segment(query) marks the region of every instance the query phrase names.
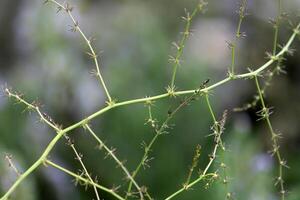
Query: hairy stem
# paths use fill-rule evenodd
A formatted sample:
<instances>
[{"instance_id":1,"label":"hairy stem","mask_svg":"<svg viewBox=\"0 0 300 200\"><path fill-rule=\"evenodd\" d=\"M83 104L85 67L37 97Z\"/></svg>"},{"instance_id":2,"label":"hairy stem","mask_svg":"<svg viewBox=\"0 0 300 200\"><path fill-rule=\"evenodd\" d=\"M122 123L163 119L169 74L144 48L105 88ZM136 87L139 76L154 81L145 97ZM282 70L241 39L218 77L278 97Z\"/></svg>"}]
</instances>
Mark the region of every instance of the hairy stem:
<instances>
[{"instance_id":1,"label":"hairy stem","mask_svg":"<svg viewBox=\"0 0 300 200\"><path fill-rule=\"evenodd\" d=\"M209 158L209 161L205 168L198 178L189 184L187 185L185 185L180 189L168 196L165 200L169 200L173 198L183 192L189 189L196 184L201 181L206 177L209 176L215 177L219 176L215 173L211 173L209 174L207 173L214 161L216 157L217 151L220 145L221 147L222 145L222 143L221 136L223 132L223 128L225 121L224 123L220 123L216 121L216 118L214 113L209 99L208 94L205 94L205 97L207 105L214 122L213 128L214 132L212 135L214 136L214 140L215 144L212 152ZM223 118L226 118L225 113L224 115L225 117Z\"/></svg>"},{"instance_id":2,"label":"hairy stem","mask_svg":"<svg viewBox=\"0 0 300 200\"><path fill-rule=\"evenodd\" d=\"M64 5L60 3L55 0L47 0L57 5L60 9L64 10L69 16L71 19L73 23L74 29L74 31L78 31L88 46L90 51L90 53L88 53L94 61L96 69L96 75L99 79L100 83L104 89L105 91L105 93L108 99L108 103L112 103L112 99L109 93L103 78L101 74L98 60L98 56L95 52L94 48L91 43L91 40L87 38L86 34L83 32L79 25L78 21L76 20L75 19L72 13L72 9L74 9L68 4Z\"/></svg>"},{"instance_id":3,"label":"hairy stem","mask_svg":"<svg viewBox=\"0 0 300 200\"><path fill-rule=\"evenodd\" d=\"M124 200L124 198L120 196L113 190L100 185L97 183L93 182L88 179L84 178L81 176L75 173L70 171L63 167L47 159L46 161L45 159L45 164L53 167L75 178L77 182L78 181L81 181L86 184L92 185L94 187L99 188L99 189L104 191L112 195L118 199L120 200Z\"/></svg>"},{"instance_id":4,"label":"hairy stem","mask_svg":"<svg viewBox=\"0 0 300 200\"><path fill-rule=\"evenodd\" d=\"M236 50L237 40L241 38L243 36L241 32L241 28L242 22L245 16L247 0L242 0L241 7L240 5L239 12L239 19L237 28L234 40L230 45L231 51L231 70L230 72L233 76L235 73L235 66L236 54Z\"/></svg>"},{"instance_id":5,"label":"hairy stem","mask_svg":"<svg viewBox=\"0 0 300 200\"><path fill-rule=\"evenodd\" d=\"M171 83L171 88L175 88L175 81L178 65L179 67L181 62L180 60L182 56L184 49L185 44L187 39L188 39L191 34L190 28L193 19L199 11L203 10L206 3L201 1L193 11L191 15L189 12L186 12L186 17L183 17L183 18L186 22L185 28L183 34L183 35L179 43L179 44L174 43L175 48L176 46L177 51L176 56L171 58L170 60L173 62L173 69Z\"/></svg>"},{"instance_id":6,"label":"hairy stem","mask_svg":"<svg viewBox=\"0 0 300 200\"><path fill-rule=\"evenodd\" d=\"M148 157L152 147L155 142L160 135L164 134L165 130L169 128L168 124L169 122L175 115L179 110L185 106L194 98L198 95L199 95L199 90L192 95L183 101L175 110L168 114L168 116L165 121L164 121L160 127L161 128L154 127L155 129L155 134L151 141L150 142L145 148L144 153L141 160L134 171L132 177L135 178L143 165L146 165L147 160L149 159ZM127 191L127 194L126 199L129 195L130 197L132 185L132 180L129 184ZM151 119L152 118L152 114L150 114ZM149 113L151 113L150 110Z\"/></svg>"},{"instance_id":7,"label":"hairy stem","mask_svg":"<svg viewBox=\"0 0 300 200\"><path fill-rule=\"evenodd\" d=\"M276 180L276 184L279 183L280 187L281 200L284 200L285 198L286 192L284 188L283 171L283 167L287 167L286 165L286 161L283 160L281 154L279 150L278 138L281 136L275 132L272 125L270 118L271 111L270 108L267 108L265 103L263 95L261 91L261 90L257 76L255 76L255 82L259 96L262 107L262 109L260 113L258 114L260 115L262 119L264 119L267 123L268 128L271 135L271 140L273 143L272 155L273 154L275 154L277 158L279 170L278 171L278 176Z\"/></svg>"},{"instance_id":8,"label":"hairy stem","mask_svg":"<svg viewBox=\"0 0 300 200\"><path fill-rule=\"evenodd\" d=\"M100 200L99 193L98 195L97 187L96 187L94 182L89 173L85 165L82 160L82 157L78 152L75 147L74 143L70 141L70 145L72 149L76 156L77 161L78 160L84 171L85 176L86 176L91 183L92 183L93 187L97 200Z\"/></svg>"},{"instance_id":9,"label":"hairy stem","mask_svg":"<svg viewBox=\"0 0 300 200\"><path fill-rule=\"evenodd\" d=\"M131 175L127 169L122 162L118 159L113 151L107 147L103 141L98 137L88 124L87 124L83 127L86 128L88 131L94 138L99 144L100 146L104 148L107 152L115 161L121 168L123 170L127 177L134 185L138 191L141 198L143 199L143 196L141 188L134 179L134 176L131 176Z\"/></svg>"},{"instance_id":10,"label":"hairy stem","mask_svg":"<svg viewBox=\"0 0 300 200\"><path fill-rule=\"evenodd\" d=\"M25 171L16 181L3 196L0 200L6 200L9 196L25 178L31 174L35 169L39 167L42 162L43 162L55 145L65 133L69 132L85 124L96 117L101 115L106 112L114 108L132 104L141 103L165 98L169 97L169 93L165 93L160 95L149 97L125 101L109 105L96 112L76 123L62 130L59 130L57 135L56 135L45 149L43 153L38 160ZM234 77L228 77L208 87L199 90L199 92L207 92L234 79L241 79L250 78L258 75L272 64L275 62L273 61L277 59L281 56L288 51L292 43L295 38L299 33L300 24L298 24L293 33L289 39L284 47L274 57L254 71L238 75L234 75ZM175 95L182 95L195 93L196 90L188 90L175 92Z\"/></svg>"}]
</instances>

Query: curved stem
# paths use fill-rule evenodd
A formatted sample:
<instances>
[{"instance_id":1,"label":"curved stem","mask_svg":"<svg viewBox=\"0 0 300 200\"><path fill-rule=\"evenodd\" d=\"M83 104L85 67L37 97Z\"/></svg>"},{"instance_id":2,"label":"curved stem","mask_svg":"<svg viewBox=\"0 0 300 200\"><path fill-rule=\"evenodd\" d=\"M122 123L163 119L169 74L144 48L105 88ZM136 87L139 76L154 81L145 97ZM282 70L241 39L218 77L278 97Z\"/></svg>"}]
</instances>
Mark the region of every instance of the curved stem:
<instances>
[{"instance_id":1,"label":"curved stem","mask_svg":"<svg viewBox=\"0 0 300 200\"><path fill-rule=\"evenodd\" d=\"M68 4L65 6L55 0L49 0L49 2L51 2L55 4L60 8L67 12L73 23L74 27L74 31L78 30L78 31L88 46L90 51L90 53L88 53L94 61L96 69L96 75L99 79L100 83L104 89L107 97L108 98L108 102L112 102L112 99L109 93L103 78L101 74L98 60L98 56L95 51L92 45L90 40L87 37L80 27L78 21L77 22L72 14L72 8L68 8L69 5Z\"/></svg>"},{"instance_id":2,"label":"curved stem","mask_svg":"<svg viewBox=\"0 0 300 200\"><path fill-rule=\"evenodd\" d=\"M87 123L84 127L88 130L90 134L94 137L99 144L104 147L104 148L107 152L115 161L118 165L123 170L127 177L130 181L130 182L134 184L139 193L141 198L143 199L143 196L141 188L136 182L134 179L134 176L131 176L131 175L127 169L122 162L118 159L113 151L114 150L109 149L104 143L96 134Z\"/></svg>"},{"instance_id":3,"label":"curved stem","mask_svg":"<svg viewBox=\"0 0 300 200\"><path fill-rule=\"evenodd\" d=\"M69 175L73 177L77 180L83 181L84 183L89 184L106 192L112 195L118 199L120 200L124 200L124 198L120 196L111 189L105 187L100 185L97 183L93 182L90 180L86 179L81 176L76 174L77 173L72 172L61 166L49 160L45 160L45 164L49 165Z\"/></svg>"},{"instance_id":4,"label":"curved stem","mask_svg":"<svg viewBox=\"0 0 300 200\"><path fill-rule=\"evenodd\" d=\"M22 174L18 177L18 178L5 194L2 196L0 200L7 200L10 195L27 176L28 176L43 163L46 158L55 145L63 135L65 133L61 131L55 136L46 148L45 150L39 159L32 165Z\"/></svg>"},{"instance_id":5,"label":"curved stem","mask_svg":"<svg viewBox=\"0 0 300 200\"><path fill-rule=\"evenodd\" d=\"M114 108L132 104L140 103L164 98L169 97L169 93L165 93L160 95L149 97L131 100L125 101L118 103L112 104L105 107L91 115L80 121L62 130L58 131L58 133L52 140L46 148L40 158L23 173L17 180L2 197L0 200L6 200L8 197L26 177L30 175L45 159L58 141L64 134L79 127L85 125L89 121L94 118L101 115L106 112ZM234 76L234 79L238 79L251 78L254 76L258 75L267 68L274 62L274 59L278 58L288 51L295 37L299 34L300 22L295 29L293 33L286 44L279 53L267 62L254 71ZM232 80L232 77L228 77L210 86L198 91L202 92L207 92L212 89L224 84ZM173 92L176 94L174 95L182 95L194 93L197 90L186 90L184 91Z\"/></svg>"}]
</instances>

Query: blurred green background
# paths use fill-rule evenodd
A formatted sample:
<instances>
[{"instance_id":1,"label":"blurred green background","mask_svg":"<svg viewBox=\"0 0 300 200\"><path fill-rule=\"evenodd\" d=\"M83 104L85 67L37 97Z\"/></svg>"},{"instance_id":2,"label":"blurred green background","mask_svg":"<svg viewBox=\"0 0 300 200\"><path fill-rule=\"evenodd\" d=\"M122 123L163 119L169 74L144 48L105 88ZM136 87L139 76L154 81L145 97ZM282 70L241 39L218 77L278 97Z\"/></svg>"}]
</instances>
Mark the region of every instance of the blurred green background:
<instances>
[{"instance_id":1,"label":"blurred green background","mask_svg":"<svg viewBox=\"0 0 300 200\"><path fill-rule=\"evenodd\" d=\"M0 84L10 86L15 90L23 93L28 101L37 100L43 104L43 110L64 127L76 122L105 106L105 97L102 89L90 72L93 68L93 64L86 54L87 48L79 34L70 32L71 20L62 12L57 14L54 5L45 5L39 0L0 0ZM69 2L75 6L74 13L86 35L93 37L97 52L101 52L101 69L111 95L119 101L164 93L171 78L171 66L168 62L169 56L176 53L171 43L179 39L184 26L181 16L185 15L184 8L191 11L196 4L197 0L87 0L83 1L75 0ZM174 199L210 199L214 200L225 199L227 192L233 192L235 199L252 200L277 200L278 194L274 184L277 170L276 161L267 153L271 148L269 133L263 121L258 121L254 109L240 113L232 112L233 108L238 107L252 100L255 93L253 80L231 82L215 89L212 96L214 110L220 118L224 109L229 109L228 121L224 135L224 141L228 150L225 154L219 153L216 161L211 171L220 170L221 161L227 164L226 174L230 177L227 187L219 181L214 182L207 190L203 182ZM155 199L162 199L180 188L184 182L197 144L202 146L199 168L203 170L208 160L207 156L212 150L211 137L206 137L210 132L212 121L204 100L200 99L179 112L172 122L175 126L168 135L161 136L153 147L151 167L141 171L137 178L138 182L146 185ZM211 84L224 78L231 61L230 52L225 41L232 40L237 26L238 18L236 12L239 6L239 0L209 1L206 13L195 18L192 25L193 35L185 46L184 61L178 72L176 84L179 90L192 89L197 87L209 77ZM284 171L285 184L289 192L288 200L300 200L300 136L299 132L300 98L300 54L297 50L293 56L288 56L285 62L287 75L276 76L266 95L268 106L274 106L275 114L271 116L275 130L284 134L280 145L283 157L287 160L290 167ZM14 163L22 171L26 170L40 155L55 133L45 125L40 123L35 113L24 112L24 105L19 105L3 96L0 100L0 195L4 193L15 180L16 176L4 158L7 153L12 155ZM144 153L140 143L150 141L154 134L153 130L145 124L147 117L147 109L142 103L112 110L92 121L93 127L107 145L117 148L117 154L121 160L127 160L126 166L133 171ZM265 52L272 50L273 30L268 20L277 16L276 0L248 0L248 15L243 23L242 30L246 32L247 37L240 41L237 51L237 64L239 72L246 72L248 67L256 68L265 62ZM74 185L72 178L52 168L40 167L15 191L11 199L38 200L95 199L93 190ZM81 153L88 169L93 175L97 175L100 183L108 187L120 185L120 195L128 186L121 171L111 159L104 159L105 153L95 149L96 143L83 129L77 129L70 135ZM62 139L51 153L50 159L76 172L80 167L69 148ZM180 98L157 101L153 110L153 116L161 123L167 116L168 110L178 104ZM289 19L297 22L300 0L292 0L284 3L284 9L289 15ZM285 21L280 28L280 44L284 44L292 32ZM100 192L103 199L113 199L108 194ZM292 46L299 50L299 39Z\"/></svg>"}]
</instances>

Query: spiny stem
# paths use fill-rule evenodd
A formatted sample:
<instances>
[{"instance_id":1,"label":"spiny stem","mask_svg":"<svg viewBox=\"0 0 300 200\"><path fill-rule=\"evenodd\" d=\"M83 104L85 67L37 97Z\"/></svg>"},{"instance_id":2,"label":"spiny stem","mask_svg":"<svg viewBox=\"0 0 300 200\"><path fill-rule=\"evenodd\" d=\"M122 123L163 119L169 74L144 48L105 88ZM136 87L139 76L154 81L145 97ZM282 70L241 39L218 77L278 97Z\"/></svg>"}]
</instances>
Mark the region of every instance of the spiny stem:
<instances>
[{"instance_id":1,"label":"spiny stem","mask_svg":"<svg viewBox=\"0 0 300 200\"><path fill-rule=\"evenodd\" d=\"M251 77L258 75L272 64L281 57L287 52L288 52L291 45L297 35L299 35L299 33L300 23L299 23L294 30L293 34L291 36L284 47L274 56L267 62L263 65L258 68L257 70L247 73L245 73L240 75L234 76L237 78L245 78L250 76Z\"/></svg>"},{"instance_id":2,"label":"spiny stem","mask_svg":"<svg viewBox=\"0 0 300 200\"><path fill-rule=\"evenodd\" d=\"M49 0L49 2L51 2L55 4L60 8L67 12L73 23L74 27L74 29L79 31L80 34L88 46L91 52L89 53L94 61L96 69L96 75L99 79L100 83L104 89L107 97L108 99L108 103L112 103L112 99L109 93L103 78L101 74L98 60L98 56L95 52L90 40L87 37L80 27L78 22L74 17L72 14L72 9L68 9L67 7L60 3L55 0Z\"/></svg>"},{"instance_id":3,"label":"spiny stem","mask_svg":"<svg viewBox=\"0 0 300 200\"><path fill-rule=\"evenodd\" d=\"M278 0L278 11L276 19L274 26L275 32L274 30L274 35L273 50L273 56L276 55L278 42L278 38L279 26L281 18L282 10L282 0Z\"/></svg>"},{"instance_id":4,"label":"spiny stem","mask_svg":"<svg viewBox=\"0 0 300 200\"><path fill-rule=\"evenodd\" d=\"M280 0L278 0L278 11L277 16L275 21L270 21L273 23L274 33L273 46L272 55L273 57L276 56L278 43L278 36L280 23L281 19L282 11L282 1ZM268 78L265 82L263 87L261 90L262 94L264 94L271 83L272 80L274 76L274 74L283 72L281 64L282 60L282 58L281 57L277 57L276 60L276 65L271 71L268 76ZM235 108L234 111L244 111L249 109L255 107L259 99L256 95L252 101L253 102L248 103L242 107L240 108Z\"/></svg>"},{"instance_id":5,"label":"spiny stem","mask_svg":"<svg viewBox=\"0 0 300 200\"><path fill-rule=\"evenodd\" d=\"M169 122L181 108L185 106L194 98L199 95L199 91L195 92L194 93L194 94L189 97L179 105L175 110L168 114L168 116L166 119L159 128L155 127L155 134L151 141L150 142L145 148L144 154L141 160L134 171L132 177L135 178L138 173L143 165L146 163L149 155L148 155L153 145L159 136L163 134L169 126L168 125ZM130 182L127 190L127 194L125 198L126 198L131 194L132 182Z\"/></svg>"},{"instance_id":6,"label":"spiny stem","mask_svg":"<svg viewBox=\"0 0 300 200\"><path fill-rule=\"evenodd\" d=\"M261 90L262 94L265 94L268 88L270 87L272 79L273 79L275 74L285 73L286 72L283 70L281 65L281 61L277 61L276 67L271 70L271 71L266 74L267 78L264 83L264 85ZM259 101L260 100L258 95L254 95L252 101L245 104L241 107L234 108L233 111L238 112L245 111L251 108L257 107L256 106Z\"/></svg>"},{"instance_id":7,"label":"spiny stem","mask_svg":"<svg viewBox=\"0 0 300 200\"><path fill-rule=\"evenodd\" d=\"M59 139L63 136L64 132L60 131L52 140L45 149L45 150L39 159L38 159L22 174L21 174L11 187L8 190L1 198L0 200L7 200L11 194L24 180L27 176L28 176L42 164L53 148L55 144L59 141Z\"/></svg>"},{"instance_id":8,"label":"spiny stem","mask_svg":"<svg viewBox=\"0 0 300 200\"><path fill-rule=\"evenodd\" d=\"M222 122L220 123L216 121L216 118L214 113L209 99L208 94L205 94L206 98L206 102L212 117L214 121L214 125L213 126L216 132L213 133L214 139L215 144L211 155L210 156L209 161L204 170L196 180L195 180L191 183L187 185L185 185L180 189L168 196L165 200L169 200L173 198L183 192L187 190L208 176L213 176L211 177L215 178L219 176L215 173L211 173L209 174L207 173L214 161L216 157L217 151L220 145L221 146L222 146L222 142L221 138L223 131L223 127L225 122L226 116L226 112L224 112Z\"/></svg>"},{"instance_id":9,"label":"spiny stem","mask_svg":"<svg viewBox=\"0 0 300 200\"><path fill-rule=\"evenodd\" d=\"M272 153L276 155L278 163L279 170L278 173L277 181L280 185L280 188L281 200L284 200L285 198L286 192L284 188L283 173L283 167L286 166L286 162L282 159L279 149L278 139L279 135L275 133L273 127L271 123L269 110L266 106L263 95L261 91L261 90L257 76L255 76L255 82L258 94L259 94L260 101L262 106L261 115L262 115L262 119L265 119L267 123L269 131L271 135L271 140L273 143L273 148Z\"/></svg>"},{"instance_id":10,"label":"spiny stem","mask_svg":"<svg viewBox=\"0 0 300 200\"><path fill-rule=\"evenodd\" d=\"M27 176L29 176L45 159L53 148L55 144L59 141L64 134L81 126L87 122L91 120L114 108L123 106L131 104L142 103L147 101L151 101L169 97L169 93L165 93L160 95L149 97L137 99L130 100L122 102L107 106L89 116L74 124L62 130L58 131L58 133L52 140L45 149L43 153L38 160L25 171L8 190L2 197L0 200L6 200L9 196ZM250 78L254 76L259 74L271 65L274 61L274 59L270 59L270 60L261 66L256 70L251 72L238 75L235 75L235 79L241 79ZM281 50L281 51L276 54L275 58L278 58L288 51L291 45L295 38L299 33L300 23L299 23L285 45ZM199 92L207 92L212 89L231 81L233 79L230 77L228 77L210 86L203 89L199 90ZM195 93L196 90L187 90L175 92L176 95L182 95Z\"/></svg>"},{"instance_id":11,"label":"spiny stem","mask_svg":"<svg viewBox=\"0 0 300 200\"><path fill-rule=\"evenodd\" d=\"M187 178L184 184L183 185L185 188L188 184L189 185L191 179L193 174L193 172L197 166L198 164L199 158L201 154L201 146L199 145L197 145L193 159L192 164L189 170Z\"/></svg>"},{"instance_id":12,"label":"spiny stem","mask_svg":"<svg viewBox=\"0 0 300 200\"><path fill-rule=\"evenodd\" d=\"M56 132L60 131L60 127L56 124L53 121L50 117L41 111L38 105L35 105L35 103L30 103L23 99L22 96L22 95L12 92L9 88L5 88L4 91L8 97L12 97L16 99L16 101L17 101L23 104L27 107L27 109L31 110L35 110L36 112L39 116L41 121L45 122L48 125L53 128Z\"/></svg>"},{"instance_id":13,"label":"spiny stem","mask_svg":"<svg viewBox=\"0 0 300 200\"><path fill-rule=\"evenodd\" d=\"M186 17L183 17L183 18L186 22L185 28L183 34L183 35L179 43L179 44L174 43L175 48L176 46L177 51L176 56L173 58L172 56L170 60L173 62L173 70L171 82L171 88L175 88L175 80L178 66L180 66L180 60L182 56L184 49L185 44L191 33L190 29L193 18L195 17L197 13L203 10L207 3L203 1L200 1L200 2L197 6L193 11L191 15L189 12L186 12Z\"/></svg>"},{"instance_id":14,"label":"spiny stem","mask_svg":"<svg viewBox=\"0 0 300 200\"><path fill-rule=\"evenodd\" d=\"M86 167L82 160L82 155L80 155L75 147L74 143L72 142L70 138L68 138L70 144L69 144L76 156L76 158L79 162L83 169L85 174L90 182L92 183L93 187L97 200L100 200L99 194L98 193L97 188Z\"/></svg>"},{"instance_id":15,"label":"spiny stem","mask_svg":"<svg viewBox=\"0 0 300 200\"><path fill-rule=\"evenodd\" d=\"M45 164L46 164L55 168L73 177L77 180L79 180L87 184L93 185L92 186L100 189L114 196L115 197L120 200L125 200L124 198L120 196L114 191L113 190L100 185L98 183L92 182L88 179L84 178L81 176L75 173L70 171L63 167L47 159L45 160Z\"/></svg>"},{"instance_id":16,"label":"spiny stem","mask_svg":"<svg viewBox=\"0 0 300 200\"><path fill-rule=\"evenodd\" d=\"M134 179L134 176L131 176L131 175L127 169L124 165L116 156L112 150L108 148L105 144L96 134L91 128L88 124L83 125L94 138L99 144L100 146L104 148L107 152L115 161L121 168L123 170L127 177L134 185L138 191L140 195L140 196L143 200L143 196L141 188Z\"/></svg>"},{"instance_id":17,"label":"spiny stem","mask_svg":"<svg viewBox=\"0 0 300 200\"><path fill-rule=\"evenodd\" d=\"M192 187L196 184L203 180L204 179L208 177L213 177L217 175L214 173L208 173L204 175L201 175L196 179L188 185L185 187L183 187L172 194L166 198L165 199L165 200L169 200L172 199L181 193Z\"/></svg>"},{"instance_id":18,"label":"spiny stem","mask_svg":"<svg viewBox=\"0 0 300 200\"><path fill-rule=\"evenodd\" d=\"M21 94L13 93L10 89L6 88L5 91L8 96L11 97L15 98L18 102L23 103L26 107L27 105L27 109L31 110L35 110L40 117L40 119L43 123L44 122L52 128L57 132L61 130L61 127L54 122L51 117L46 114L47 113L42 112L37 104L38 103L30 103L23 99ZM63 136L68 140L68 141L72 149L83 168L88 178L93 182L93 181L89 175L89 174L78 153L74 145L66 135ZM97 199L98 200L100 200L97 189L94 187L95 192ZM16 171L16 169L13 164L12 166Z\"/></svg>"},{"instance_id":19,"label":"spiny stem","mask_svg":"<svg viewBox=\"0 0 300 200\"><path fill-rule=\"evenodd\" d=\"M12 160L12 155L7 154L6 153L5 158L7 161L9 165L9 167L11 167L16 174L17 176L21 176L22 173L20 172L14 164Z\"/></svg>"},{"instance_id":20,"label":"spiny stem","mask_svg":"<svg viewBox=\"0 0 300 200\"><path fill-rule=\"evenodd\" d=\"M230 72L233 77L235 73L235 69L236 51L237 39L240 39L242 36L241 29L241 25L243 20L245 16L247 0L242 0L242 3L239 9L239 19L237 28L234 40L230 45L231 51L231 70Z\"/></svg>"}]
</instances>

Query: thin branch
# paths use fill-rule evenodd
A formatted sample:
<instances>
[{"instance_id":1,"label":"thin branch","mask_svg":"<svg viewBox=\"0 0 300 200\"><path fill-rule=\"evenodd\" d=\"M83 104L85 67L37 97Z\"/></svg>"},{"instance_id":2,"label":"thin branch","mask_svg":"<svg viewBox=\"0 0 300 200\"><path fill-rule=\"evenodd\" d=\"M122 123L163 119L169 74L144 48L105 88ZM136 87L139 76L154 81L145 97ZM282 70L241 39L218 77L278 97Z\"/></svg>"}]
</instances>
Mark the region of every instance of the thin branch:
<instances>
[{"instance_id":1,"label":"thin branch","mask_svg":"<svg viewBox=\"0 0 300 200\"><path fill-rule=\"evenodd\" d=\"M188 39L191 34L191 30L190 29L193 18L200 12L203 11L203 10L207 4L208 3L204 1L200 1L197 6L193 11L191 14L187 11L186 12L186 16L184 17L182 17L186 23L184 31L182 34L182 37L179 43L180 44L178 44L174 42L173 45L176 47L177 51L176 56L174 57L171 56L170 60L173 64L173 70L170 88L175 88L175 81L177 69L181 62L180 60L182 56L184 49L185 44L187 39Z\"/></svg>"},{"instance_id":2,"label":"thin branch","mask_svg":"<svg viewBox=\"0 0 300 200\"><path fill-rule=\"evenodd\" d=\"M84 171L84 174L92 184L93 186L93 187L97 200L100 200L100 198L96 187L94 182L89 173L85 165L82 160L82 155L79 153L78 152L76 148L75 149L74 141L73 143L69 137L65 135L65 138L68 140L68 144L72 149L76 156L77 161L78 160Z\"/></svg>"},{"instance_id":3,"label":"thin branch","mask_svg":"<svg viewBox=\"0 0 300 200\"><path fill-rule=\"evenodd\" d=\"M12 155L8 154L6 154L5 157L6 161L7 160L9 167L11 167L16 174L17 176L21 176L22 173L19 171L15 165L12 160Z\"/></svg>"},{"instance_id":4,"label":"thin branch","mask_svg":"<svg viewBox=\"0 0 300 200\"><path fill-rule=\"evenodd\" d=\"M118 199L121 200L125 200L124 198L120 196L113 190L100 185L97 183L93 182L88 179L84 178L81 176L75 173L70 171L63 167L47 159L45 160L45 164L53 167L73 177L78 181L81 181L86 184L92 185L94 187L99 188L99 189L104 191L112 195Z\"/></svg>"},{"instance_id":5,"label":"thin branch","mask_svg":"<svg viewBox=\"0 0 300 200\"><path fill-rule=\"evenodd\" d=\"M114 104L110 104L100 110L80 121L62 130L58 131L58 133L52 140L45 149L41 156L37 160L34 164L29 167L16 181L1 198L0 200L6 200L25 178L31 174L36 168L40 166L49 154L53 148L55 144L59 141L64 134L81 126L85 124L92 119L103 114L104 113L114 108L132 104L142 103L147 101L151 101L165 98L169 97L169 93L165 93L160 95L149 97L125 101L118 103ZM254 76L258 75L270 66L274 61L287 52L288 52L291 45L295 38L299 34L300 22L295 28L293 33L283 48L274 56L267 62L261 66L256 70L251 72L238 75L236 75L233 77L228 77L210 86L203 89L199 90L199 92L207 92L234 79L242 79L251 78ZM175 92L176 95L182 95L195 93L198 89L194 90L188 90ZM8 89L6 87L5 91Z\"/></svg>"},{"instance_id":6,"label":"thin branch","mask_svg":"<svg viewBox=\"0 0 300 200\"><path fill-rule=\"evenodd\" d=\"M42 112L39 106L39 103L36 102L30 103L23 98L23 95L16 93L12 92L9 88L5 88L4 90L7 96L15 99L16 101L25 105L29 111L34 110L39 116L41 121L45 123L50 127L52 128L57 132L59 132L61 130L61 126L54 122L54 121L49 115L44 112ZM92 181L92 180L83 163L73 143L71 141L70 143L70 138L68 136L64 135L64 138L67 140L76 156L83 168L86 173L87 177ZM97 190L94 186L95 193L97 198L97 200L100 200L100 198L98 194ZM17 170L15 167L12 163L10 163L10 164L16 172ZM8 160L11 162L11 160L9 158ZM20 176L20 173L17 174Z\"/></svg>"},{"instance_id":7,"label":"thin branch","mask_svg":"<svg viewBox=\"0 0 300 200\"><path fill-rule=\"evenodd\" d=\"M286 162L287 161L284 161L279 150L278 137L279 139L280 135L274 131L270 118L270 108L267 108L265 103L264 99L257 76L255 76L255 82L262 108L260 112L258 113L262 120L263 118L267 123L268 128L271 135L271 140L273 144L273 148L271 152L273 154L271 155L276 155L278 163L279 170L278 173L278 177L277 177L275 185L279 183L280 187L281 200L284 200L286 195L286 192L284 188L283 171L283 167L287 167Z\"/></svg>"},{"instance_id":8,"label":"thin branch","mask_svg":"<svg viewBox=\"0 0 300 200\"><path fill-rule=\"evenodd\" d=\"M196 184L201 181L208 176L212 176L213 178L217 178L219 174L215 173L207 173L214 161L216 157L218 148L223 146L221 137L224 130L224 127L226 119L227 112L225 111L223 114L222 120L220 122L216 121L216 118L214 113L209 99L208 94L205 95L207 105L214 122L212 129L213 130L214 142L215 144L212 153L209 157L209 161L204 170L196 180L187 185L185 185L180 189L168 196L165 200L169 200L174 198L176 196L189 189Z\"/></svg>"},{"instance_id":9,"label":"thin branch","mask_svg":"<svg viewBox=\"0 0 300 200\"><path fill-rule=\"evenodd\" d=\"M241 28L242 22L246 15L246 10L247 0L242 0L242 2L238 12L239 16L239 19L237 28L234 40L232 43L229 43L229 47L231 50L231 70L230 72L231 76L234 76L235 72L235 66L236 54L236 50L237 40L243 37L244 35L245 34L241 32Z\"/></svg>"},{"instance_id":10,"label":"thin branch","mask_svg":"<svg viewBox=\"0 0 300 200\"><path fill-rule=\"evenodd\" d=\"M12 97L13 98L18 102L22 103L23 104L27 107L28 110L35 110L36 112L39 116L41 121L45 123L51 127L57 132L59 132L61 129L61 127L55 123L54 122L47 114L41 111L39 106L38 103L35 102L31 103L28 102L22 98L23 95L16 93L12 92L9 88L5 88L4 91L8 97Z\"/></svg>"},{"instance_id":11,"label":"thin branch","mask_svg":"<svg viewBox=\"0 0 300 200\"><path fill-rule=\"evenodd\" d=\"M134 179L134 178L129 172L122 162L118 159L112 150L108 148L105 144L96 134L87 123L86 125L85 123L84 128L86 128L90 134L94 137L101 147L103 147L107 152L115 161L121 168L123 170L127 177L134 185L138 191L141 198L143 199L143 196L141 188Z\"/></svg>"},{"instance_id":12,"label":"thin branch","mask_svg":"<svg viewBox=\"0 0 300 200\"><path fill-rule=\"evenodd\" d=\"M88 53L94 61L96 69L96 75L99 79L100 83L104 89L107 97L108 99L108 104L112 104L113 101L109 93L103 78L100 71L100 68L98 60L98 56L95 52L94 48L91 43L91 41L87 38L86 34L82 31L78 22L74 17L72 13L73 7L69 4L67 3L64 5L60 3L55 0L48 0L48 2L51 2L58 6L59 9L63 10L68 14L71 19L73 23L74 28L73 26L74 31L78 31L88 46L90 50Z\"/></svg>"},{"instance_id":13,"label":"thin branch","mask_svg":"<svg viewBox=\"0 0 300 200\"><path fill-rule=\"evenodd\" d=\"M151 151L152 147L160 135L164 134L169 127L169 123L170 121L175 115L179 110L187 105L194 99L198 96L200 95L200 89L194 91L194 94L190 96L183 101L178 105L174 111L169 111L168 116L159 128L158 126L154 127L155 131L155 134L152 139L149 143L148 145L145 145L144 154L142 157L142 158L134 171L132 177L135 178L140 170L142 166L143 166L147 165L147 161L149 161L149 152ZM126 198L131 195L132 182L130 182L127 190L127 194Z\"/></svg>"}]
</instances>

